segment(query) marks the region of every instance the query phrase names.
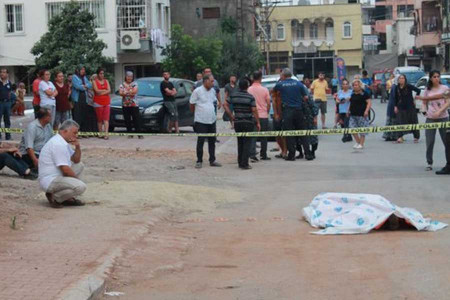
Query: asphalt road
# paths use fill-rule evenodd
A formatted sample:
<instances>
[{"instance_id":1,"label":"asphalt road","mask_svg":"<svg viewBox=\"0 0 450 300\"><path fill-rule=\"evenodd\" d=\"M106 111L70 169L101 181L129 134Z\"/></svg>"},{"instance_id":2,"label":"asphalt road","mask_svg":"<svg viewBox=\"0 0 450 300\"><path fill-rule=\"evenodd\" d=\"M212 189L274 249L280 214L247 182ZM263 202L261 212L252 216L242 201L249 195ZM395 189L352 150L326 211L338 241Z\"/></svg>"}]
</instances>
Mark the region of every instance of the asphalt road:
<instances>
[{"instance_id":1,"label":"asphalt road","mask_svg":"<svg viewBox=\"0 0 450 300\"><path fill-rule=\"evenodd\" d=\"M320 192L378 193L400 206L413 207L446 223L450 223L449 177L440 177L426 171L424 138L414 145L410 134L405 144L399 145L383 141L380 134L373 134L368 137L364 151L354 151L351 143L343 144L338 136L321 136L316 160L312 162L302 160L287 162L273 158L270 162L255 163L251 171L239 170L236 163L229 163L220 168L205 167L199 171L189 167L183 174L183 178L171 178L171 181L206 185L210 182L199 183L199 178L213 178L220 184L224 194L231 190L244 193L243 203L222 206L213 213L197 213L180 216L164 225L153 229L138 245L131 245L110 278L107 289L126 293L119 299L216 299L447 299L450 294L450 229L446 229L433 233L408 230L396 231L379 231L365 235L343 236L316 236L309 233L314 230L302 219L301 210ZM236 139L223 139L218 146L219 158L236 152ZM437 138L435 150L435 168L444 166L444 146ZM384 125L386 104L374 103L378 115L374 125ZM185 148L193 150L193 141L185 144ZM332 126L332 115L328 114L328 127Z\"/></svg>"}]
</instances>

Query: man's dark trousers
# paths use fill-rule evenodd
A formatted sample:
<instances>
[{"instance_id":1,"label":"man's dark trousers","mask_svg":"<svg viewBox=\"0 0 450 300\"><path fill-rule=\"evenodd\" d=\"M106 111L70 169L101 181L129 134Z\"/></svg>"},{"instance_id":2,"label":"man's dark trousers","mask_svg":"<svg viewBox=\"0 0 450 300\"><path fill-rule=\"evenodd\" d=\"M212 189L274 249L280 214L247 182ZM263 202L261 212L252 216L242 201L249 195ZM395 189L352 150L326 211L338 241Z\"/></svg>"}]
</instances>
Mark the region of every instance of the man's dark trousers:
<instances>
[{"instance_id":1,"label":"man's dark trousers","mask_svg":"<svg viewBox=\"0 0 450 300\"><path fill-rule=\"evenodd\" d=\"M284 106L283 109L283 130L305 130L305 124L303 112L301 108L292 107ZM310 156L311 154L309 146L309 140L306 136L296 137L292 137L288 136L287 139L288 159L295 159L295 152L298 139L299 141L305 150L305 156Z\"/></svg>"},{"instance_id":2,"label":"man's dark trousers","mask_svg":"<svg viewBox=\"0 0 450 300\"><path fill-rule=\"evenodd\" d=\"M3 119L5 129L6 128L10 128L11 126L10 117L11 113L11 109L12 105L11 101L8 101L0 100L0 127ZM10 140L11 138L11 134L9 133L7 133L5 134L6 140ZM1 133L0 136L1 138Z\"/></svg>"},{"instance_id":3,"label":"man's dark trousers","mask_svg":"<svg viewBox=\"0 0 450 300\"><path fill-rule=\"evenodd\" d=\"M267 158L267 153L268 139L265 137L261 137L260 139L261 143L261 147L260 156L262 158ZM260 118L261 131L263 132L268 131L269 127L268 129L269 125L268 118Z\"/></svg>"},{"instance_id":4,"label":"man's dark trousers","mask_svg":"<svg viewBox=\"0 0 450 300\"><path fill-rule=\"evenodd\" d=\"M216 137L198 137L197 144L196 153L197 151L197 162L203 162L203 148L205 140L205 139L209 139L208 140L209 162L211 163L215 162L216 158L215 157L215 145ZM216 133L216 123L211 124L207 124L196 122L195 121L194 128L195 132L198 133Z\"/></svg>"},{"instance_id":5,"label":"man's dark trousers","mask_svg":"<svg viewBox=\"0 0 450 300\"><path fill-rule=\"evenodd\" d=\"M239 167L245 167L249 165L250 149L251 151L252 142L252 138L244 137L239 137L237 138L238 146L238 161ZM240 132L253 132L254 130L254 125L253 121L242 121L236 120L234 124L235 130L237 133Z\"/></svg>"},{"instance_id":6,"label":"man's dark trousers","mask_svg":"<svg viewBox=\"0 0 450 300\"><path fill-rule=\"evenodd\" d=\"M26 171L28 167L27 163L20 158L12 156L14 155L10 153L1 153L0 156L0 170L2 170L5 166L9 168L20 175L20 176L24 176Z\"/></svg>"}]
</instances>

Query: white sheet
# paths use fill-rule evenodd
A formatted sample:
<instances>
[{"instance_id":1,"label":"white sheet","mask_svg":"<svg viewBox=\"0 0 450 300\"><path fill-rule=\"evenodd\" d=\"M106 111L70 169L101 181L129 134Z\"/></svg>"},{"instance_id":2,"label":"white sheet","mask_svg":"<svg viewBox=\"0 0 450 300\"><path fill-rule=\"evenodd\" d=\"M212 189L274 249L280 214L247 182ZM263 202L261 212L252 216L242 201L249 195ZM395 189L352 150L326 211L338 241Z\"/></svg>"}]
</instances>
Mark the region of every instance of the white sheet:
<instances>
[{"instance_id":1,"label":"white sheet","mask_svg":"<svg viewBox=\"0 0 450 300\"><path fill-rule=\"evenodd\" d=\"M419 231L435 231L447 227L447 224L425 218L416 210L412 208L406 208L399 207L389 201L380 195L362 194L332 193L322 193L315 197L308 207L303 208L303 214L305 219L315 228L325 228L312 234L356 234L367 233L381 224L382 224L393 214L400 218L404 218Z\"/></svg>"}]
</instances>

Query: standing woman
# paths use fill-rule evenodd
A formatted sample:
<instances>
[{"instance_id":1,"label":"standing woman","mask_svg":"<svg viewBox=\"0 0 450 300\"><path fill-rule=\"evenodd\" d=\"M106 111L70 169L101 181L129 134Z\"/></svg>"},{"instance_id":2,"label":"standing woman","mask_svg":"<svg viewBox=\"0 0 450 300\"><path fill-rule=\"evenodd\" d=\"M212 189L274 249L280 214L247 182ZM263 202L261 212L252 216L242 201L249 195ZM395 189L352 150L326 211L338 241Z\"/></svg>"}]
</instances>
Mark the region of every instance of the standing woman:
<instances>
[{"instance_id":1,"label":"standing woman","mask_svg":"<svg viewBox=\"0 0 450 300\"><path fill-rule=\"evenodd\" d=\"M139 106L136 96L138 92L138 86L134 79L134 75L132 71L126 72L125 81L120 85L119 89L119 93L122 98L122 106L127 132L131 133L134 126L134 128L136 133L139 133L141 130L141 124ZM144 137L140 134L137 138L141 139ZM133 138L132 134L128 138Z\"/></svg>"},{"instance_id":2,"label":"standing woman","mask_svg":"<svg viewBox=\"0 0 450 300\"><path fill-rule=\"evenodd\" d=\"M70 98L71 90L68 84L64 80L64 76L63 72L59 71L56 74L54 85L59 94L55 97L56 99L56 111L55 122L52 129L57 130L61 124L69 118L69 113L71 109L69 98Z\"/></svg>"},{"instance_id":3,"label":"standing woman","mask_svg":"<svg viewBox=\"0 0 450 300\"><path fill-rule=\"evenodd\" d=\"M349 111L346 115L350 118L349 121L350 128L367 127L369 126L369 121L368 117L371 104L371 96L363 90L363 83L359 80L354 80L352 84L353 89L353 93L351 94ZM356 143L353 148L361 151L364 147L366 133L361 133L359 134L353 134L353 136L356 141Z\"/></svg>"},{"instance_id":4,"label":"standing woman","mask_svg":"<svg viewBox=\"0 0 450 300\"><path fill-rule=\"evenodd\" d=\"M87 103L87 92L92 86L86 75L86 71L85 67L81 67L76 70L72 78L72 89L71 98L74 105L73 114L73 118L80 126L80 131L88 131L87 120L87 115L89 107Z\"/></svg>"},{"instance_id":5,"label":"standing woman","mask_svg":"<svg viewBox=\"0 0 450 300\"><path fill-rule=\"evenodd\" d=\"M37 113L40 109L40 102L39 85L43 77L44 73L45 70L39 70L39 71L35 80L34 80L32 85L33 99L32 103L33 105L35 120L37 117Z\"/></svg>"},{"instance_id":6,"label":"standing woman","mask_svg":"<svg viewBox=\"0 0 450 300\"><path fill-rule=\"evenodd\" d=\"M398 125L413 124L418 124L418 119L416 110L415 103L412 92L414 91L418 94L420 94L421 90L414 86L407 83L406 75L402 74L398 77L398 81L395 93L394 95L395 99L394 111L396 115ZM400 144L404 142L403 135L404 135L410 132L399 132L398 138L396 142ZM420 131L416 130L412 132L414 136L414 143L418 143L420 136Z\"/></svg>"},{"instance_id":7,"label":"standing woman","mask_svg":"<svg viewBox=\"0 0 450 300\"><path fill-rule=\"evenodd\" d=\"M426 115L426 123L447 122L449 118L448 110L446 109L447 101L443 97L436 101L430 101L426 103L427 108ZM431 98L437 95L442 95L448 90L447 86L441 84L440 79L440 72L436 70L430 71L427 87L424 93L424 98ZM428 129L425 131L426 143L426 158L428 166L426 168L427 171L431 171L433 164L433 153L436 133L436 129ZM439 131L443 144L446 145L446 128L440 128ZM418 99L422 99L419 95Z\"/></svg>"},{"instance_id":8,"label":"standing woman","mask_svg":"<svg viewBox=\"0 0 450 300\"><path fill-rule=\"evenodd\" d=\"M110 96L111 90L110 85L107 79L105 79L105 73L104 69L100 68L97 71L97 77L94 81L93 87L94 91L94 106L97 118L98 130L105 133L104 137L105 141L109 139L108 133L109 129L110 109L110 105L111 101Z\"/></svg>"},{"instance_id":9,"label":"standing woman","mask_svg":"<svg viewBox=\"0 0 450 300\"><path fill-rule=\"evenodd\" d=\"M343 79L341 89L335 95L335 99L338 106L337 109L339 116L338 120L341 125L341 128L349 128L349 117L346 116L349 110L351 96L353 91L350 89L350 85L348 79ZM351 142L352 138L350 134L345 134L342 138L342 142Z\"/></svg>"},{"instance_id":10,"label":"standing woman","mask_svg":"<svg viewBox=\"0 0 450 300\"><path fill-rule=\"evenodd\" d=\"M396 115L394 110L395 104L395 95L397 86L395 78L392 82L392 85L389 93L389 97L386 114L386 122L385 126L391 126L396 125L397 121L396 120ZM396 141L398 136L397 132L384 132L382 137L387 141Z\"/></svg>"},{"instance_id":11,"label":"standing woman","mask_svg":"<svg viewBox=\"0 0 450 300\"><path fill-rule=\"evenodd\" d=\"M52 127L55 121L56 109L56 101L55 97L58 95L58 91L56 89L54 85L50 80L51 75L49 70L45 70L44 73L42 80L39 85L39 92L41 101L40 102L40 107L46 108L50 110L51 112L51 125Z\"/></svg>"}]
</instances>

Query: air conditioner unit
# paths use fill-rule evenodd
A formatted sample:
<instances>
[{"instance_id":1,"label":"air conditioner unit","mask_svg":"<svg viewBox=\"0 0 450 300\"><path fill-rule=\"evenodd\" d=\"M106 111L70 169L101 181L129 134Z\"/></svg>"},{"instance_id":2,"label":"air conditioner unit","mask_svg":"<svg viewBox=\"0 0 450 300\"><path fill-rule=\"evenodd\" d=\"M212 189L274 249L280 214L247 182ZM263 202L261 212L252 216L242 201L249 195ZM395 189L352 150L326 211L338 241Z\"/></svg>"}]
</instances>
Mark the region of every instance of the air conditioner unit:
<instances>
[{"instance_id":1,"label":"air conditioner unit","mask_svg":"<svg viewBox=\"0 0 450 300\"><path fill-rule=\"evenodd\" d=\"M137 50L141 49L140 38L140 32L137 30L132 31L128 30L124 30L120 32L120 45L122 50Z\"/></svg>"},{"instance_id":2,"label":"air conditioner unit","mask_svg":"<svg viewBox=\"0 0 450 300\"><path fill-rule=\"evenodd\" d=\"M445 47L441 46L436 46L436 55L444 55L445 53Z\"/></svg>"}]
</instances>

